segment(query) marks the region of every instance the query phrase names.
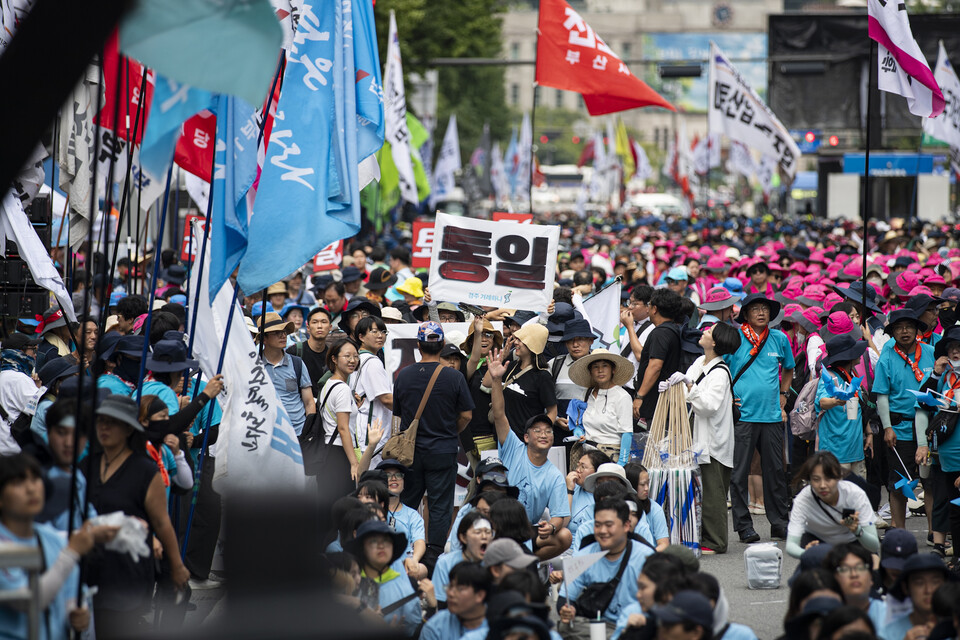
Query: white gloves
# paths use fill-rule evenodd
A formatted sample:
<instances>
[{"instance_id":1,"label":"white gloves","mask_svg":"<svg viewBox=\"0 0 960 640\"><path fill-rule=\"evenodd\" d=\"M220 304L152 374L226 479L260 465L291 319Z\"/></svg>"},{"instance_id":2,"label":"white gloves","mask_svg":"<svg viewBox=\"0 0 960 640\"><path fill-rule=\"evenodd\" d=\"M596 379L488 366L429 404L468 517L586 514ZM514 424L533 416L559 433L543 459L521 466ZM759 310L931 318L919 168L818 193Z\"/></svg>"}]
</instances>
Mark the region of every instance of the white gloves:
<instances>
[{"instance_id":1,"label":"white gloves","mask_svg":"<svg viewBox=\"0 0 960 640\"><path fill-rule=\"evenodd\" d=\"M693 382L682 372L675 372L665 381L658 383L658 391L662 393L672 386L678 384L683 383L689 385Z\"/></svg>"}]
</instances>

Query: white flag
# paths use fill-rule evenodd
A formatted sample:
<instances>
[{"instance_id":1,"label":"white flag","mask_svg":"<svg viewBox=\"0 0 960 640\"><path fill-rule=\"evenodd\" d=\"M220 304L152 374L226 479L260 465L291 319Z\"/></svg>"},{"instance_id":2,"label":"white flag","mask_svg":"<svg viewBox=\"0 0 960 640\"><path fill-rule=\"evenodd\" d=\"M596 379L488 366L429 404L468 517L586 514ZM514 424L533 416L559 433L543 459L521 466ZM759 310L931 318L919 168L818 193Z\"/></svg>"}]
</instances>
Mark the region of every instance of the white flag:
<instances>
[{"instance_id":1,"label":"white flag","mask_svg":"<svg viewBox=\"0 0 960 640\"><path fill-rule=\"evenodd\" d=\"M763 156L760 162L757 166L757 177L761 185L764 194L769 195L773 189L774 176L776 171L777 164L777 160L768 156Z\"/></svg>"},{"instance_id":2,"label":"white flag","mask_svg":"<svg viewBox=\"0 0 960 640\"><path fill-rule=\"evenodd\" d=\"M434 182L430 197L430 206L434 207L437 200L450 196L455 186L455 173L462 168L457 126L456 115L452 113L434 169Z\"/></svg>"},{"instance_id":3,"label":"white flag","mask_svg":"<svg viewBox=\"0 0 960 640\"><path fill-rule=\"evenodd\" d=\"M950 146L953 170L960 173L960 81L948 58L942 40L939 45L939 53L934 73L936 81L942 89L946 104L944 111L934 118L923 119L923 129L926 134L944 142Z\"/></svg>"},{"instance_id":4,"label":"white flag","mask_svg":"<svg viewBox=\"0 0 960 640\"><path fill-rule=\"evenodd\" d=\"M518 157L515 199L520 202L525 202L529 200L529 191L530 187L532 155L532 132L530 118L528 112L524 112L521 125L518 143Z\"/></svg>"},{"instance_id":5,"label":"white flag","mask_svg":"<svg viewBox=\"0 0 960 640\"><path fill-rule=\"evenodd\" d=\"M215 490L221 494L234 490L275 494L279 490L300 491L305 485L303 462L299 442L286 411L280 402L271 378L257 358L257 349L246 326L240 307L233 302L234 288L229 280L224 284L213 301L208 300L210 249L209 244L202 269L191 270L190 293L198 290L198 278L202 278L195 322L191 329L195 336L195 353L207 378L216 374L223 337L226 333L228 317L232 316L222 372L227 383L220 401L223 412L216 452L217 462L213 481ZM195 247L201 246L202 229L195 221L193 229Z\"/></svg>"},{"instance_id":6,"label":"white flag","mask_svg":"<svg viewBox=\"0 0 960 640\"><path fill-rule=\"evenodd\" d=\"M710 168L719 167L721 163L721 147L720 136L717 134L712 134L699 139L692 153L693 158L692 160L695 172L699 174L707 174Z\"/></svg>"},{"instance_id":7,"label":"white flag","mask_svg":"<svg viewBox=\"0 0 960 640\"><path fill-rule=\"evenodd\" d=\"M934 117L943 112L945 103L943 94L927 64L925 57L913 36L904 0L868 0L868 25L869 37L878 43L878 89L906 97L910 113L924 117Z\"/></svg>"},{"instance_id":8,"label":"white flag","mask_svg":"<svg viewBox=\"0 0 960 640\"><path fill-rule=\"evenodd\" d=\"M603 141L603 135L597 131L594 135L594 158L589 190L591 200L595 202L604 202L608 200L610 195L608 182L606 175L609 164L606 147Z\"/></svg>"},{"instance_id":9,"label":"white flag","mask_svg":"<svg viewBox=\"0 0 960 640\"><path fill-rule=\"evenodd\" d=\"M796 173L801 152L792 137L776 116L760 98L716 45L711 42L709 77L708 125L711 132L723 133L732 140L741 142L748 147L777 160L778 165L791 182Z\"/></svg>"},{"instance_id":10,"label":"white flag","mask_svg":"<svg viewBox=\"0 0 960 640\"><path fill-rule=\"evenodd\" d=\"M742 175L750 180L757 172L757 167L749 149L741 143L732 140L730 148L730 151L727 163L727 171L731 173Z\"/></svg>"},{"instance_id":11,"label":"white flag","mask_svg":"<svg viewBox=\"0 0 960 640\"><path fill-rule=\"evenodd\" d=\"M599 340L606 349L615 344L619 347L621 298L622 283L616 281L591 297L584 300L583 304L592 328L599 336Z\"/></svg>"},{"instance_id":12,"label":"white flag","mask_svg":"<svg viewBox=\"0 0 960 640\"><path fill-rule=\"evenodd\" d=\"M634 152L637 160L635 177L644 180L653 177L654 173L647 155L643 147L636 140L631 140Z\"/></svg>"},{"instance_id":13,"label":"white flag","mask_svg":"<svg viewBox=\"0 0 960 640\"><path fill-rule=\"evenodd\" d=\"M87 238L91 219L90 204L93 179L94 129L93 119L97 109L99 68L94 65L88 65L82 78L61 110L58 162L60 167L59 187L68 193L70 212L69 228L70 232L69 245L78 248Z\"/></svg>"},{"instance_id":14,"label":"white flag","mask_svg":"<svg viewBox=\"0 0 960 640\"><path fill-rule=\"evenodd\" d=\"M10 240L16 243L20 256L26 263L36 284L54 293L70 322L77 321L71 297L67 291L59 273L56 269L47 250L27 217L20 200L12 191L8 191L2 201L2 215L0 215L0 254L5 253L5 241Z\"/></svg>"},{"instance_id":15,"label":"white flag","mask_svg":"<svg viewBox=\"0 0 960 640\"><path fill-rule=\"evenodd\" d=\"M562 558L562 567L564 580L569 584L574 581L588 569L598 562L602 558L608 554L606 550L587 554L570 556Z\"/></svg>"},{"instance_id":16,"label":"white flag","mask_svg":"<svg viewBox=\"0 0 960 640\"><path fill-rule=\"evenodd\" d=\"M419 200L411 156L410 135L406 121L406 106L401 55L394 12L391 10L390 16L386 66L384 74L384 94L385 140L391 144L391 154L398 173L400 194L402 199L415 205L419 204Z\"/></svg>"}]
</instances>

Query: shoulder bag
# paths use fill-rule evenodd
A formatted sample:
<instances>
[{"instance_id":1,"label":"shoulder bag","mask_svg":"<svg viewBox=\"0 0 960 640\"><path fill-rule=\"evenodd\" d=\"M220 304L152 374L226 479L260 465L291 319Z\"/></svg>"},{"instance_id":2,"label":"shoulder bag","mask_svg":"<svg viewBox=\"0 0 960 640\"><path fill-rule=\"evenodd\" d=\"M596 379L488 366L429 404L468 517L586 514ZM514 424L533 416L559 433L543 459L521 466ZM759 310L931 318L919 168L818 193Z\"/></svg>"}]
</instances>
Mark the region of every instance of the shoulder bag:
<instances>
[{"instance_id":1,"label":"shoulder bag","mask_svg":"<svg viewBox=\"0 0 960 640\"><path fill-rule=\"evenodd\" d=\"M734 423L740 422L741 415L740 408L737 403L737 399L733 391L733 386L734 380L732 379L730 370L727 364L721 360L714 368L721 368L725 371L730 383L732 402L732 415ZM699 384L704 379L708 372L703 371L694 384Z\"/></svg>"},{"instance_id":2,"label":"shoulder bag","mask_svg":"<svg viewBox=\"0 0 960 640\"><path fill-rule=\"evenodd\" d=\"M303 428L299 437L305 473L309 476L317 475L328 454L338 434L338 430L335 426L328 443L324 439L322 412L329 397L334 388L340 384L347 384L337 380L329 386L316 412L307 416Z\"/></svg>"},{"instance_id":3,"label":"shoulder bag","mask_svg":"<svg viewBox=\"0 0 960 640\"><path fill-rule=\"evenodd\" d=\"M601 617L612 601L629 560L632 548L631 539L628 537L626 546L616 575L612 581L591 584L586 586L576 600L577 615L585 617L589 620L595 620Z\"/></svg>"},{"instance_id":4,"label":"shoulder bag","mask_svg":"<svg viewBox=\"0 0 960 640\"><path fill-rule=\"evenodd\" d=\"M383 450L383 458L396 460L405 466L409 466L413 463L418 425L421 417L441 370L443 366L438 363L429 381L414 418L406 430L392 436L387 442Z\"/></svg>"}]
</instances>

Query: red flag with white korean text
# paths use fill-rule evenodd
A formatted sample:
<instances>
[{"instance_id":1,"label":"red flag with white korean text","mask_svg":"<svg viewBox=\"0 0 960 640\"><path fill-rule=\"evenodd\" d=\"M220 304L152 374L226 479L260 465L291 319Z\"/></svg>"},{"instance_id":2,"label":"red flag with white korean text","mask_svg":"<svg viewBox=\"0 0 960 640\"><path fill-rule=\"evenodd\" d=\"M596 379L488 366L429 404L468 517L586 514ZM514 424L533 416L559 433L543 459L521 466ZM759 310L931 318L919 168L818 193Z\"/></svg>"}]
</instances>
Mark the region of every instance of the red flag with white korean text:
<instances>
[{"instance_id":1,"label":"red flag with white korean text","mask_svg":"<svg viewBox=\"0 0 960 640\"><path fill-rule=\"evenodd\" d=\"M646 106L657 106L676 111L675 107L642 81L631 73L627 66L586 22L563 0L540 0L538 28L539 32L537 51L536 81L539 85L581 93L589 114L596 116Z\"/></svg>"},{"instance_id":2,"label":"red flag with white korean text","mask_svg":"<svg viewBox=\"0 0 960 640\"><path fill-rule=\"evenodd\" d=\"M177 144L174 158L177 165L209 182L211 177L211 172L215 149L216 131L216 116L208 110L204 110L188 119L182 126L182 132Z\"/></svg>"},{"instance_id":3,"label":"red flag with white korean text","mask_svg":"<svg viewBox=\"0 0 960 640\"><path fill-rule=\"evenodd\" d=\"M151 103L156 74L148 69L144 80L144 67L138 62L119 53L117 32L115 30L104 46L103 66L104 82L104 101L100 112L95 119L100 125L115 132L121 139L130 140L135 130L136 134L135 144L139 144L142 138ZM118 106L116 102L116 94L119 88L121 98ZM145 96L141 106L141 88ZM119 121L114 122L115 111ZM139 114L140 120L139 124L135 123Z\"/></svg>"}]
</instances>

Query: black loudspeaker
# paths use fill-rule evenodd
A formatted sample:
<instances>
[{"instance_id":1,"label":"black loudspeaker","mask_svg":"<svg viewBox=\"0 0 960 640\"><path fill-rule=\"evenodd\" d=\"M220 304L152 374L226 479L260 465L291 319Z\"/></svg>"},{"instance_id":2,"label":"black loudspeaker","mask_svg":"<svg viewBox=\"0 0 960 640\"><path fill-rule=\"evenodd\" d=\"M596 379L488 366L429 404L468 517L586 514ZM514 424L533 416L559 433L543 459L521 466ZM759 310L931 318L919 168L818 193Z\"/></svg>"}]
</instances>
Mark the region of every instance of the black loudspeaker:
<instances>
[{"instance_id":1,"label":"black loudspeaker","mask_svg":"<svg viewBox=\"0 0 960 640\"><path fill-rule=\"evenodd\" d=\"M25 285L32 286L33 282L28 268L25 262L22 260L12 258L10 259L0 259L0 285L4 288L10 288L15 289L19 287L21 288Z\"/></svg>"},{"instance_id":2,"label":"black loudspeaker","mask_svg":"<svg viewBox=\"0 0 960 640\"><path fill-rule=\"evenodd\" d=\"M49 194L42 194L35 197L25 211L31 222L36 225L38 224L49 225L51 222L52 206L52 200Z\"/></svg>"},{"instance_id":3,"label":"black loudspeaker","mask_svg":"<svg viewBox=\"0 0 960 640\"><path fill-rule=\"evenodd\" d=\"M12 292L8 291L0 292L0 317L27 317L32 318L37 315L42 315L49 305L49 292L42 290L31 290L24 292Z\"/></svg>"}]
</instances>

